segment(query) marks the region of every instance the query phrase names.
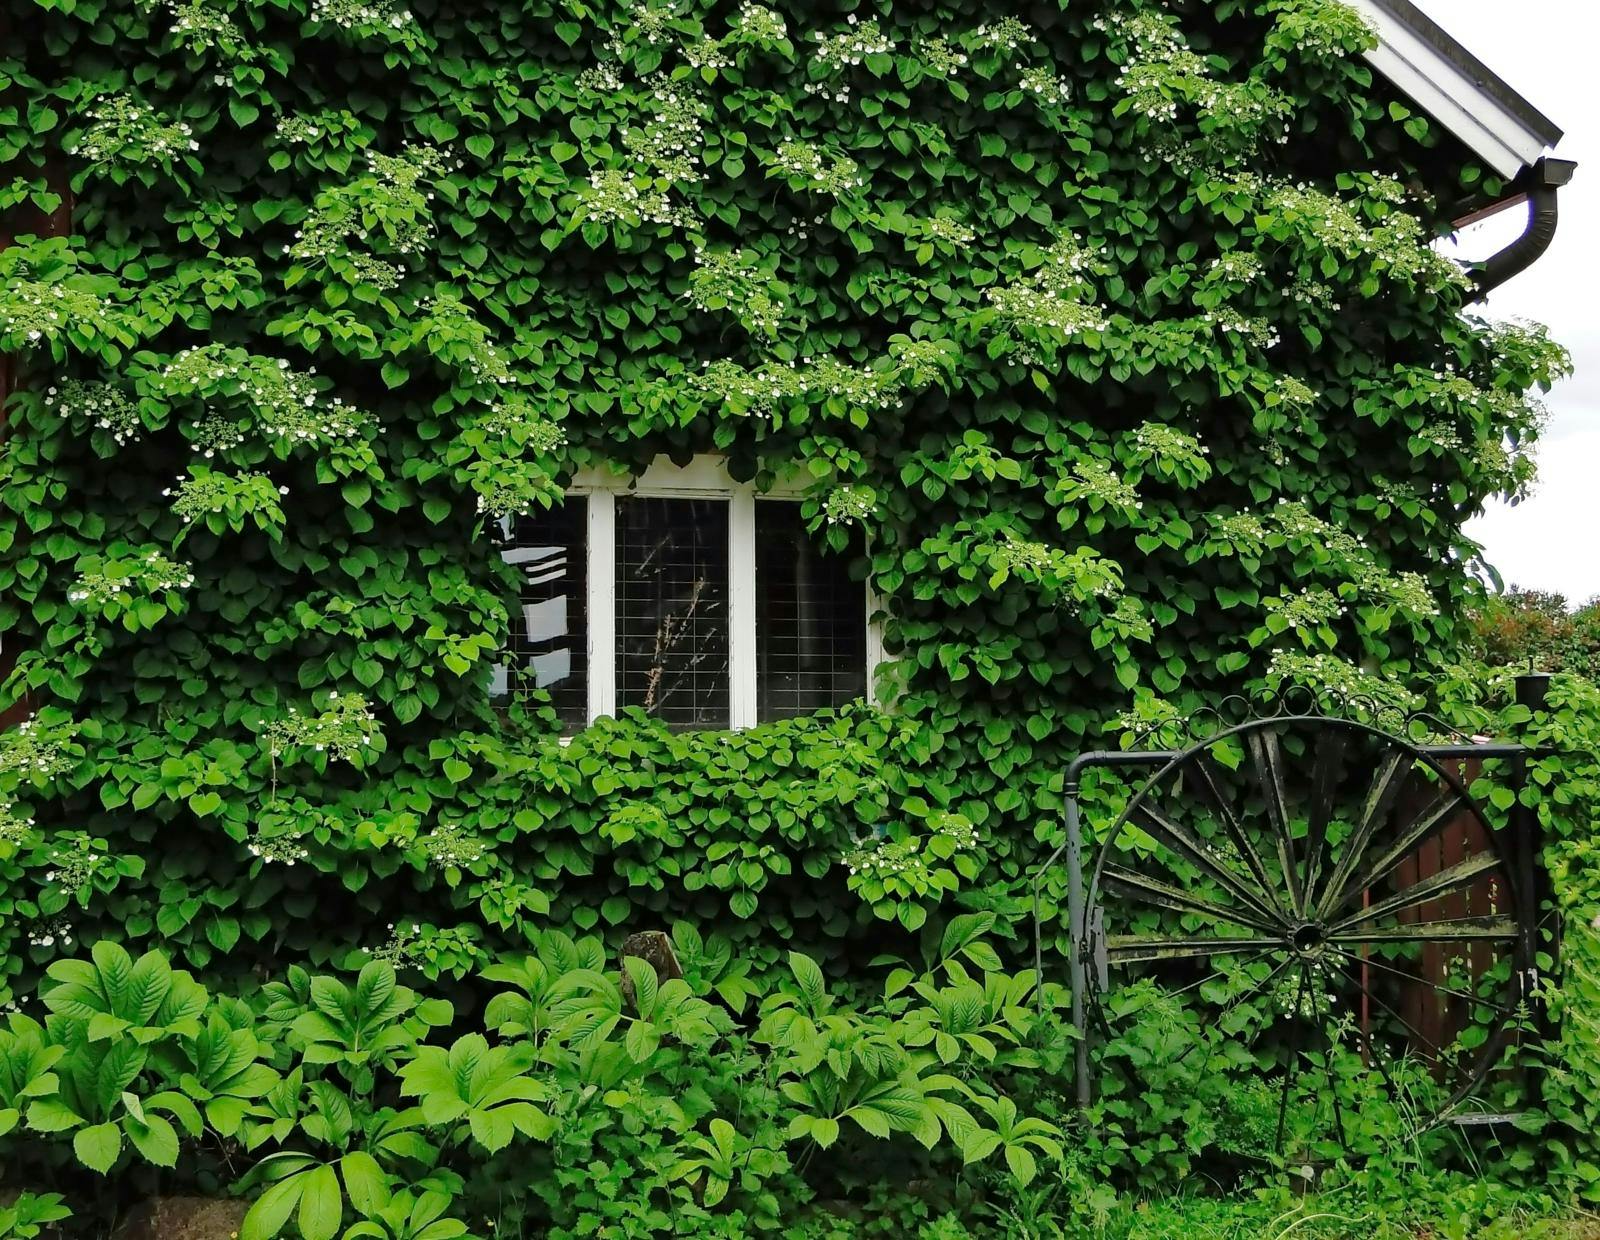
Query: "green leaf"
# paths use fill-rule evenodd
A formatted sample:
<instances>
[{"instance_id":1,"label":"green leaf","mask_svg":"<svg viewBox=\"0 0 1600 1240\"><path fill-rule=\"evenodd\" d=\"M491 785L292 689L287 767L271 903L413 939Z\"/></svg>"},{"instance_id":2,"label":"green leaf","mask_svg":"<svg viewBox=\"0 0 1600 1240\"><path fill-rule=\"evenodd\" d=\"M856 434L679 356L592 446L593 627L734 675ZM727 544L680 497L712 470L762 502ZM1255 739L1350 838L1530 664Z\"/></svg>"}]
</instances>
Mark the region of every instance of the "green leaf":
<instances>
[{"instance_id":1,"label":"green leaf","mask_svg":"<svg viewBox=\"0 0 1600 1240\"><path fill-rule=\"evenodd\" d=\"M157 1166L171 1167L176 1164L179 1151L179 1139L172 1125L163 1116L147 1113L143 1122L130 1118L125 1123L127 1134L133 1145L146 1160Z\"/></svg>"},{"instance_id":2,"label":"green leaf","mask_svg":"<svg viewBox=\"0 0 1600 1240\"><path fill-rule=\"evenodd\" d=\"M389 1196L388 1181L377 1161L369 1154L362 1151L353 1151L344 1155L340 1162L345 1187L352 1204L359 1213L369 1216L382 1206Z\"/></svg>"},{"instance_id":3,"label":"green leaf","mask_svg":"<svg viewBox=\"0 0 1600 1240\"><path fill-rule=\"evenodd\" d=\"M122 1145L122 1131L116 1124L107 1122L80 1129L74 1136L73 1149L79 1161L89 1168L102 1174L108 1173L120 1154Z\"/></svg>"},{"instance_id":4,"label":"green leaf","mask_svg":"<svg viewBox=\"0 0 1600 1240\"><path fill-rule=\"evenodd\" d=\"M305 1174L306 1186L301 1196L297 1220L303 1240L330 1240L338 1230L343 1214L343 1198L337 1175L331 1165L321 1165Z\"/></svg>"},{"instance_id":5,"label":"green leaf","mask_svg":"<svg viewBox=\"0 0 1600 1240\"><path fill-rule=\"evenodd\" d=\"M302 1196L309 1181L309 1173L297 1173L268 1187L248 1211L240 1229L238 1240L271 1240L281 1232Z\"/></svg>"}]
</instances>

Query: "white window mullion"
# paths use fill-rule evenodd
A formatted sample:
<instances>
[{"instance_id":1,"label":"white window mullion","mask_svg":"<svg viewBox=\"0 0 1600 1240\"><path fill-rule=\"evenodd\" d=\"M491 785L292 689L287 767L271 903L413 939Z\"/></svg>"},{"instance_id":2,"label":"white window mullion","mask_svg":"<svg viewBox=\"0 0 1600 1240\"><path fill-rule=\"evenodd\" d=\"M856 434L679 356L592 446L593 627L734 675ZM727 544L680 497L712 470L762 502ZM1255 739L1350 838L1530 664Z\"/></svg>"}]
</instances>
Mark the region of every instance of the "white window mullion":
<instances>
[{"instance_id":1,"label":"white window mullion","mask_svg":"<svg viewBox=\"0 0 1600 1240\"><path fill-rule=\"evenodd\" d=\"M730 726L736 729L750 727L758 722L756 630L756 600L755 499L753 490L742 488L731 494L729 517L729 596Z\"/></svg>"},{"instance_id":2,"label":"white window mullion","mask_svg":"<svg viewBox=\"0 0 1600 1240\"><path fill-rule=\"evenodd\" d=\"M587 599L588 711L590 720L615 714L616 704L615 494L608 490L597 490L589 495L587 529L588 550Z\"/></svg>"},{"instance_id":3,"label":"white window mullion","mask_svg":"<svg viewBox=\"0 0 1600 1240\"><path fill-rule=\"evenodd\" d=\"M883 608L882 600L869 579L864 588L865 606L864 622L866 626L866 701L874 705L882 705L876 687L877 671L886 660L883 639L883 631L880 618Z\"/></svg>"}]
</instances>

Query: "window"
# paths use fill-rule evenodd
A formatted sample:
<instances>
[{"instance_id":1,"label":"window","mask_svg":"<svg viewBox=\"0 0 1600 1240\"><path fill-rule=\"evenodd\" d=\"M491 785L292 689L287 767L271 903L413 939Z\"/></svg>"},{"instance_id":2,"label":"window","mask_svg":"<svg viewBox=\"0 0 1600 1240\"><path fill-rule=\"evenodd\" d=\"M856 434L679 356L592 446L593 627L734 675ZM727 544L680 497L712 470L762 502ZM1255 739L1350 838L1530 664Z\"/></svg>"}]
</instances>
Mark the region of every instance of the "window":
<instances>
[{"instance_id":1,"label":"window","mask_svg":"<svg viewBox=\"0 0 1600 1240\"><path fill-rule=\"evenodd\" d=\"M502 555L522 573L521 602L494 689L501 698L522 687L548 690L565 732L624 707L640 707L677 729L741 727L842 705L867 695L875 645L864 585L849 578L850 554L831 553L807 533L797 500L735 484L716 461L701 457L686 469L657 464L632 484L581 476L558 507L502 523Z\"/></svg>"}]
</instances>

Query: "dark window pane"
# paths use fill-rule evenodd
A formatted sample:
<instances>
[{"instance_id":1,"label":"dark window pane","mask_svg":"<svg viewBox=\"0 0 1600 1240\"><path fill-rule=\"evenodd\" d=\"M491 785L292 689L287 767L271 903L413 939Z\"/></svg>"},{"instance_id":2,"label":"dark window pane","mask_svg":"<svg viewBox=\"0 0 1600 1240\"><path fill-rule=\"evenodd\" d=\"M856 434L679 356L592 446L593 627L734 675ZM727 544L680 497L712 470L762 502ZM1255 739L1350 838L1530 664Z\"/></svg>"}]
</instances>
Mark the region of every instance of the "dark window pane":
<instances>
[{"instance_id":1,"label":"dark window pane","mask_svg":"<svg viewBox=\"0 0 1600 1240\"><path fill-rule=\"evenodd\" d=\"M849 579L849 554L825 551L806 532L798 503L763 500L756 503L758 718L762 721L792 717L843 704L866 695L866 629L864 584Z\"/></svg>"},{"instance_id":2,"label":"dark window pane","mask_svg":"<svg viewBox=\"0 0 1600 1240\"><path fill-rule=\"evenodd\" d=\"M729 507L727 500L619 497L616 506L617 699L619 707L640 706L675 727L728 727L730 716L728 580Z\"/></svg>"},{"instance_id":3,"label":"dark window pane","mask_svg":"<svg viewBox=\"0 0 1600 1240\"><path fill-rule=\"evenodd\" d=\"M506 665L497 670L495 692L502 696L527 688L548 689L565 730L576 731L587 724L586 586L587 500L572 497L546 512L506 519L502 525L504 543L501 556L521 574L520 607L513 613Z\"/></svg>"}]
</instances>

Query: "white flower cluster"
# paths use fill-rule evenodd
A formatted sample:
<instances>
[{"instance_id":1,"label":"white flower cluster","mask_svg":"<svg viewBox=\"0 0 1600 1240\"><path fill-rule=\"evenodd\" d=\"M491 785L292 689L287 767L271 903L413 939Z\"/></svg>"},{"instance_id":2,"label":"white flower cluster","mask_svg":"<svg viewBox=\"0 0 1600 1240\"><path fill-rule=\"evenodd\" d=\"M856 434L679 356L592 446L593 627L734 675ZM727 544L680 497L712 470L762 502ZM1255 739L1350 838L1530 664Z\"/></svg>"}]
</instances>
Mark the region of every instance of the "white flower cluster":
<instances>
[{"instance_id":1,"label":"white flower cluster","mask_svg":"<svg viewBox=\"0 0 1600 1240\"><path fill-rule=\"evenodd\" d=\"M690 275L686 297L695 307L709 312L724 309L732 309L751 333L771 339L775 336L782 322L785 306L772 294L772 281L753 254L743 249L712 250L701 248L696 250L694 271Z\"/></svg>"},{"instance_id":2,"label":"white flower cluster","mask_svg":"<svg viewBox=\"0 0 1600 1240\"><path fill-rule=\"evenodd\" d=\"M1000 318L1014 325L1049 329L1068 337L1104 329L1106 316L1101 308L1079 301L1066 299L1055 293L1026 285L1015 285L988 289L986 296Z\"/></svg>"},{"instance_id":3,"label":"white flower cluster","mask_svg":"<svg viewBox=\"0 0 1600 1240\"><path fill-rule=\"evenodd\" d=\"M47 779L70 770L74 763L66 748L72 734L72 729L57 727L40 727L37 720L29 719L6 731L0 731L0 775L11 774L30 777L36 780Z\"/></svg>"},{"instance_id":4,"label":"white flower cluster","mask_svg":"<svg viewBox=\"0 0 1600 1240\"><path fill-rule=\"evenodd\" d=\"M619 169L596 169L591 174L585 206L588 217L600 222L615 222L630 225L642 223L662 225L671 227L684 226L693 222L693 214L673 204L667 191L652 187L641 189L633 173Z\"/></svg>"},{"instance_id":5,"label":"white flower cluster","mask_svg":"<svg viewBox=\"0 0 1600 1240\"><path fill-rule=\"evenodd\" d=\"M396 923L388 923L389 939L375 951L369 953L374 960L387 962L399 967L409 962L421 950L421 926L414 922L397 928ZM364 953L370 949L363 948Z\"/></svg>"},{"instance_id":6,"label":"white flower cluster","mask_svg":"<svg viewBox=\"0 0 1600 1240\"><path fill-rule=\"evenodd\" d=\"M215 343L182 350L161 374L164 388L176 396L208 400L219 394L247 403L253 410L262 435L294 444L346 442L365 438L371 427L368 417L336 396L326 396L314 367L305 372L294 371L287 360L258 356ZM206 448L206 455L238 445L237 424L203 422L197 439Z\"/></svg>"},{"instance_id":7,"label":"white flower cluster","mask_svg":"<svg viewBox=\"0 0 1600 1240\"><path fill-rule=\"evenodd\" d=\"M1362 593L1377 597L1413 618L1430 618L1439 615L1439 607L1424 578L1418 573L1409 571L1395 574L1365 557L1353 561L1351 565L1352 581Z\"/></svg>"},{"instance_id":8,"label":"white flower cluster","mask_svg":"<svg viewBox=\"0 0 1600 1240\"><path fill-rule=\"evenodd\" d=\"M836 155L829 158L817 144L801 141L788 141L780 146L773 160L773 167L783 175L804 182L806 188L836 195L864 186L867 182L855 161L847 156Z\"/></svg>"},{"instance_id":9,"label":"white flower cluster","mask_svg":"<svg viewBox=\"0 0 1600 1240\"><path fill-rule=\"evenodd\" d=\"M1133 456L1137 460L1157 460L1195 464L1210 454L1210 449L1199 442L1194 436L1166 423L1147 422L1134 429L1131 436L1134 448Z\"/></svg>"},{"instance_id":10,"label":"white flower cluster","mask_svg":"<svg viewBox=\"0 0 1600 1240\"><path fill-rule=\"evenodd\" d=\"M1273 653L1267 669L1267 679L1277 687L1286 683L1303 685L1336 699L1375 702L1384 707L1406 712L1420 708L1422 700L1389 677L1367 672L1360 667L1336 656L1324 653L1312 655L1280 648Z\"/></svg>"},{"instance_id":11,"label":"white flower cluster","mask_svg":"<svg viewBox=\"0 0 1600 1240\"><path fill-rule=\"evenodd\" d=\"M333 135L338 130L353 130L359 123L351 113L341 110L332 110L310 115L287 115L280 118L276 127L276 135L280 141L288 145L307 145Z\"/></svg>"},{"instance_id":12,"label":"white flower cluster","mask_svg":"<svg viewBox=\"0 0 1600 1240\"><path fill-rule=\"evenodd\" d=\"M390 0L311 0L310 21L331 24L348 31L361 30L388 30L404 32L414 27L416 19L409 10Z\"/></svg>"},{"instance_id":13,"label":"white flower cluster","mask_svg":"<svg viewBox=\"0 0 1600 1240\"><path fill-rule=\"evenodd\" d=\"M30 816L23 816L17 808L10 805L0 804L0 845L15 847L20 845L28 839L35 826L35 820Z\"/></svg>"},{"instance_id":14,"label":"white flower cluster","mask_svg":"<svg viewBox=\"0 0 1600 1240\"><path fill-rule=\"evenodd\" d=\"M1143 505L1134 486L1123 479L1107 462L1092 457L1078 460L1071 466L1071 477L1062 479L1062 493L1065 498L1087 500L1092 508L1109 507L1127 512L1141 510Z\"/></svg>"},{"instance_id":15,"label":"white flower cluster","mask_svg":"<svg viewBox=\"0 0 1600 1240\"><path fill-rule=\"evenodd\" d=\"M137 440L144 428L137 404L123 389L114 383L68 379L59 385L47 388L44 400L45 407L62 418L82 418L91 422L96 428L108 431L119 446Z\"/></svg>"},{"instance_id":16,"label":"white flower cluster","mask_svg":"<svg viewBox=\"0 0 1600 1240\"><path fill-rule=\"evenodd\" d=\"M50 867L43 876L45 882L57 884L64 891L73 892L91 882L103 868L108 859L99 849L104 847L104 841L93 840L79 832L57 836L49 842Z\"/></svg>"},{"instance_id":17,"label":"white flower cluster","mask_svg":"<svg viewBox=\"0 0 1600 1240\"><path fill-rule=\"evenodd\" d=\"M69 920L61 916L40 920L29 932L28 942L31 947L49 948L59 943L62 947L70 947L73 942L72 925Z\"/></svg>"},{"instance_id":18,"label":"white flower cluster","mask_svg":"<svg viewBox=\"0 0 1600 1240\"><path fill-rule=\"evenodd\" d=\"M916 54L926 72L931 75L946 78L953 77L968 64L968 55L945 38L936 36L917 43Z\"/></svg>"},{"instance_id":19,"label":"white flower cluster","mask_svg":"<svg viewBox=\"0 0 1600 1240\"><path fill-rule=\"evenodd\" d=\"M1034 66L1021 72L1019 84L1024 93L1030 95L1041 104L1050 107L1063 107L1070 103L1074 93L1071 83L1046 66Z\"/></svg>"},{"instance_id":20,"label":"white flower cluster","mask_svg":"<svg viewBox=\"0 0 1600 1240\"><path fill-rule=\"evenodd\" d=\"M418 838L416 844L430 865L440 868L464 868L483 859L490 850L482 839L469 833L461 825L443 825Z\"/></svg>"},{"instance_id":21,"label":"white flower cluster","mask_svg":"<svg viewBox=\"0 0 1600 1240\"><path fill-rule=\"evenodd\" d=\"M151 549L144 556L116 562L127 566L120 571L109 569L89 571L80 575L69 590L68 599L74 602L90 602L101 605L109 603L127 604L132 602L136 592L148 596L192 587L195 581L191 565L170 559Z\"/></svg>"},{"instance_id":22,"label":"white flower cluster","mask_svg":"<svg viewBox=\"0 0 1600 1240\"><path fill-rule=\"evenodd\" d=\"M956 852L970 851L978 846L977 831L969 820L957 814L943 813L929 823L932 829L928 837L897 842L884 838L865 843L845 855L842 860L849 874L882 882L899 879L911 890L923 889L932 876L922 852L925 841L935 857L947 857Z\"/></svg>"},{"instance_id":23,"label":"white flower cluster","mask_svg":"<svg viewBox=\"0 0 1600 1240\"><path fill-rule=\"evenodd\" d=\"M1098 269L1102 253L1091 250L1071 234L1056 239L1044 252L1042 263L1030 273L1011 284L988 289L986 296L1000 318L1013 325L1050 329L1068 337L1105 327L1105 311L1084 299L1093 291L1085 275Z\"/></svg>"},{"instance_id":24,"label":"white flower cluster","mask_svg":"<svg viewBox=\"0 0 1600 1240\"><path fill-rule=\"evenodd\" d=\"M130 95L120 94L97 99L86 113L92 123L87 127L76 152L93 163L131 165L149 163L168 165L174 158L200 149L188 123L171 121Z\"/></svg>"},{"instance_id":25,"label":"white flower cluster","mask_svg":"<svg viewBox=\"0 0 1600 1240\"><path fill-rule=\"evenodd\" d=\"M196 50L215 49L233 57L249 50L249 46L238 26L226 13L220 11L205 0L166 0L166 6L172 13L172 33L179 41Z\"/></svg>"},{"instance_id":26,"label":"white flower cluster","mask_svg":"<svg viewBox=\"0 0 1600 1240\"><path fill-rule=\"evenodd\" d=\"M971 245L976 239L976 230L967 223L948 215L937 215L923 218L908 217L908 222L912 223L919 235L957 247Z\"/></svg>"},{"instance_id":27,"label":"white flower cluster","mask_svg":"<svg viewBox=\"0 0 1600 1240\"><path fill-rule=\"evenodd\" d=\"M1337 313L1342 307L1335 290L1322 282L1299 279L1289 290L1292 298L1300 305Z\"/></svg>"},{"instance_id":28,"label":"white flower cluster","mask_svg":"<svg viewBox=\"0 0 1600 1240\"><path fill-rule=\"evenodd\" d=\"M898 403L902 388L897 370L850 366L828 355L814 362L807 356L800 364L768 362L753 371L729 360L703 363L702 373L691 378L694 388L734 403L735 412L768 415L779 400L805 397L815 402L831 397L841 398L847 406L857 409L890 409Z\"/></svg>"},{"instance_id":29,"label":"white flower cluster","mask_svg":"<svg viewBox=\"0 0 1600 1240\"><path fill-rule=\"evenodd\" d=\"M1254 81L1234 83L1204 83L1195 91L1199 106L1212 123L1222 127L1238 130L1261 130L1275 122L1272 133L1277 142L1287 142L1289 135L1286 119L1293 113L1294 103L1290 97Z\"/></svg>"},{"instance_id":30,"label":"white flower cluster","mask_svg":"<svg viewBox=\"0 0 1600 1240\"><path fill-rule=\"evenodd\" d=\"M1346 0L1294 0L1279 10L1274 28L1267 41L1268 46L1304 53L1314 59L1333 60L1354 52L1369 50L1377 45L1378 33L1371 21Z\"/></svg>"},{"instance_id":31,"label":"white flower cluster","mask_svg":"<svg viewBox=\"0 0 1600 1240\"><path fill-rule=\"evenodd\" d=\"M45 340L53 340L69 328L83 329L102 325L112 308L108 301L86 290L57 282L48 283L20 278L8 278L0 292L0 347L10 348L22 343L35 344Z\"/></svg>"},{"instance_id":32,"label":"white flower cluster","mask_svg":"<svg viewBox=\"0 0 1600 1240\"><path fill-rule=\"evenodd\" d=\"M824 69L836 71L861 65L869 56L893 54L894 42L882 32L876 21L859 22L855 13L846 17L849 29L836 33L816 33L812 37L818 45L813 57L813 62Z\"/></svg>"},{"instance_id":33,"label":"white flower cluster","mask_svg":"<svg viewBox=\"0 0 1600 1240\"><path fill-rule=\"evenodd\" d=\"M1002 540L989 548L988 559L995 568L1002 568L1027 580L1035 580L1058 569L1057 552L1042 542L1020 539L1007 531Z\"/></svg>"},{"instance_id":34,"label":"white flower cluster","mask_svg":"<svg viewBox=\"0 0 1600 1240\"><path fill-rule=\"evenodd\" d=\"M984 23L971 32L970 41L972 46L1006 52L1014 51L1034 40L1034 32L1028 24L1014 17L1005 17L992 24Z\"/></svg>"},{"instance_id":35,"label":"white flower cluster","mask_svg":"<svg viewBox=\"0 0 1600 1240\"><path fill-rule=\"evenodd\" d=\"M478 428L487 436L508 438L537 456L547 456L559 450L567 441L565 432L559 424L544 417L530 400L518 393L508 393L507 397L494 405L478 424Z\"/></svg>"},{"instance_id":36,"label":"white flower cluster","mask_svg":"<svg viewBox=\"0 0 1600 1240\"><path fill-rule=\"evenodd\" d=\"M326 754L330 760L347 760L358 755L362 749L372 745L377 728L376 718L363 695L330 692L328 708L316 715L303 715L291 704L286 715L269 723L263 733L271 756L276 760L292 748Z\"/></svg>"},{"instance_id":37,"label":"white flower cluster","mask_svg":"<svg viewBox=\"0 0 1600 1240\"><path fill-rule=\"evenodd\" d=\"M1266 394L1266 403L1269 408L1280 406L1300 412L1310 412L1323 395L1300 379L1292 376L1277 376Z\"/></svg>"},{"instance_id":38,"label":"white flower cluster","mask_svg":"<svg viewBox=\"0 0 1600 1240\"><path fill-rule=\"evenodd\" d=\"M1202 323L1220 330L1225 336L1234 335L1245 341L1265 349L1273 348L1281 342L1281 336L1278 329L1264 318L1208 311L1199 316Z\"/></svg>"},{"instance_id":39,"label":"white flower cluster","mask_svg":"<svg viewBox=\"0 0 1600 1240\"><path fill-rule=\"evenodd\" d=\"M252 856L269 863L276 863L291 867L308 856L308 850L293 837L287 836L267 836L259 834L246 844L246 850Z\"/></svg>"},{"instance_id":40,"label":"white flower cluster","mask_svg":"<svg viewBox=\"0 0 1600 1240\"><path fill-rule=\"evenodd\" d=\"M279 497L288 494L288 487L274 485L269 476L258 471L242 471L235 474L208 472L177 476L175 487L163 488L162 495L173 499L172 511L187 525L207 515L226 513L231 510L259 514L280 525L283 519Z\"/></svg>"},{"instance_id":41,"label":"white flower cluster","mask_svg":"<svg viewBox=\"0 0 1600 1240\"><path fill-rule=\"evenodd\" d=\"M1312 587L1295 594L1265 600L1264 605L1267 610L1281 615L1293 629L1321 627L1347 613L1347 608L1334 594L1322 587Z\"/></svg>"},{"instance_id":42,"label":"white flower cluster","mask_svg":"<svg viewBox=\"0 0 1600 1240\"><path fill-rule=\"evenodd\" d=\"M476 493L476 513L500 519L531 515L537 507L548 506L553 488L552 479L533 462L496 460L491 473L474 478L472 484Z\"/></svg>"},{"instance_id":43,"label":"white flower cluster","mask_svg":"<svg viewBox=\"0 0 1600 1240\"><path fill-rule=\"evenodd\" d=\"M614 62L604 61L579 72L575 83L579 91L589 94L613 94L623 90L624 82L620 68Z\"/></svg>"},{"instance_id":44,"label":"white flower cluster","mask_svg":"<svg viewBox=\"0 0 1600 1240\"><path fill-rule=\"evenodd\" d=\"M783 16L771 8L748 0L743 0L732 22L730 36L745 42L759 44L775 44L788 38L787 26Z\"/></svg>"},{"instance_id":45,"label":"white flower cluster","mask_svg":"<svg viewBox=\"0 0 1600 1240\"><path fill-rule=\"evenodd\" d=\"M1264 547L1269 536L1269 531L1261 519L1252 513L1238 512L1225 514L1210 514L1208 520L1218 538L1227 543L1235 550L1253 554L1259 553Z\"/></svg>"},{"instance_id":46,"label":"white flower cluster","mask_svg":"<svg viewBox=\"0 0 1600 1240\"><path fill-rule=\"evenodd\" d=\"M639 0L628 13L628 25L650 46L664 45L672 41L671 22L676 15L675 6L658 6L650 0Z\"/></svg>"},{"instance_id":47,"label":"white flower cluster","mask_svg":"<svg viewBox=\"0 0 1600 1240\"><path fill-rule=\"evenodd\" d=\"M434 348L434 356L446 357L478 382L508 385L513 378L508 361L493 341L488 330L459 296L449 292L440 292L422 302L419 308L420 318L415 328L420 344L445 343L449 348Z\"/></svg>"},{"instance_id":48,"label":"white flower cluster","mask_svg":"<svg viewBox=\"0 0 1600 1240\"><path fill-rule=\"evenodd\" d=\"M862 484L848 484L831 490L823 500L822 511L827 524L858 524L870 517L875 510L878 500L877 494L872 487Z\"/></svg>"},{"instance_id":49,"label":"white flower cluster","mask_svg":"<svg viewBox=\"0 0 1600 1240\"><path fill-rule=\"evenodd\" d=\"M658 75L649 85L650 113L643 126L628 129L624 136L624 145L648 173L678 184L692 184L701 180L700 153L704 145L703 104L683 85Z\"/></svg>"},{"instance_id":50,"label":"white flower cluster","mask_svg":"<svg viewBox=\"0 0 1600 1240\"><path fill-rule=\"evenodd\" d=\"M206 412L190 427L186 428L187 435L201 451L203 459L212 459L244 445L247 439L237 419L217 412Z\"/></svg>"},{"instance_id":51,"label":"white flower cluster","mask_svg":"<svg viewBox=\"0 0 1600 1240\"><path fill-rule=\"evenodd\" d=\"M823 212L809 218L799 217L792 219L785 229L786 235L802 240L807 239L813 231L819 228L828 222L828 215Z\"/></svg>"},{"instance_id":52,"label":"white flower cluster","mask_svg":"<svg viewBox=\"0 0 1600 1240\"><path fill-rule=\"evenodd\" d=\"M1252 251L1244 250L1231 250L1215 258L1210 265L1206 277L1209 282L1219 282L1233 284L1252 284L1261 277L1265 269L1265 263L1261 256Z\"/></svg>"},{"instance_id":53,"label":"white flower cluster","mask_svg":"<svg viewBox=\"0 0 1600 1240\"><path fill-rule=\"evenodd\" d=\"M732 67L735 62L734 54L727 50L724 42L714 39L704 39L686 46L683 50L685 60L693 68L699 70L718 70Z\"/></svg>"}]
</instances>

